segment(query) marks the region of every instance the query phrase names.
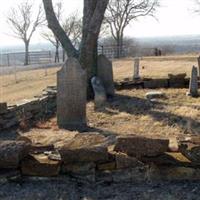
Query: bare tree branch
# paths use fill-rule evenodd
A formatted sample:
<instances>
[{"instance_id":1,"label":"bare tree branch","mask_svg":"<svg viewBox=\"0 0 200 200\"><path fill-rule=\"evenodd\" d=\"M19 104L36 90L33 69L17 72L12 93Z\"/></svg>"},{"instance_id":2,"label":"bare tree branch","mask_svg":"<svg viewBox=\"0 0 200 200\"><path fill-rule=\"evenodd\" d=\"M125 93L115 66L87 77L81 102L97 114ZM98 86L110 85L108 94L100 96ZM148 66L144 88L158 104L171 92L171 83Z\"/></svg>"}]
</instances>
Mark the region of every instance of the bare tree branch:
<instances>
[{"instance_id":1,"label":"bare tree branch","mask_svg":"<svg viewBox=\"0 0 200 200\"><path fill-rule=\"evenodd\" d=\"M25 60L25 65L29 64L28 63L28 54L29 44L32 37L37 28L44 22L44 20L42 12L42 8L40 5L36 16L36 17L33 16L34 10L34 4L28 0L25 0L24 2L20 4L16 7L11 8L11 9L7 17L7 21L10 26L12 31L14 34L13 36L19 39L23 40L23 41L25 44L25 49L26 53Z\"/></svg>"},{"instance_id":2,"label":"bare tree branch","mask_svg":"<svg viewBox=\"0 0 200 200\"><path fill-rule=\"evenodd\" d=\"M82 19L78 16L77 12L75 12L70 15L70 16L65 19L63 23L63 27L68 37L71 39L72 43L75 47L79 47L80 45L81 40L82 36Z\"/></svg>"},{"instance_id":3,"label":"bare tree branch","mask_svg":"<svg viewBox=\"0 0 200 200\"><path fill-rule=\"evenodd\" d=\"M154 16L156 9L159 5L159 0L110 0L110 2L108 6L105 18L106 23L109 25L112 36L115 40L119 49L120 52L123 44L123 42L124 32L125 28L129 25L132 20L136 20L140 17L147 16Z\"/></svg>"},{"instance_id":4,"label":"bare tree branch","mask_svg":"<svg viewBox=\"0 0 200 200\"><path fill-rule=\"evenodd\" d=\"M48 22L48 26L52 31L54 34L58 39L69 56L74 57L78 57L78 53L68 36L67 36L65 32L61 26L57 18L53 8L52 1L53 0L43 0L43 3L46 14L46 17Z\"/></svg>"}]
</instances>

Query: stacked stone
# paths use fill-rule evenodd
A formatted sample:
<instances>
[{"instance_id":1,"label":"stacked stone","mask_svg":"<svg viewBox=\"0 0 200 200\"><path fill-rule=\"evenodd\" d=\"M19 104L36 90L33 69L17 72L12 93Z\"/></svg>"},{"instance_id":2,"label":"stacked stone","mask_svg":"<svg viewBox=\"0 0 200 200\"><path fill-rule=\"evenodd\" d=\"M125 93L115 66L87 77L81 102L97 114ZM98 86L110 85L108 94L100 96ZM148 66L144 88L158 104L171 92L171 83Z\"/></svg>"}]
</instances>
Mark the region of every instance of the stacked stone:
<instances>
[{"instance_id":1,"label":"stacked stone","mask_svg":"<svg viewBox=\"0 0 200 200\"><path fill-rule=\"evenodd\" d=\"M57 95L56 87L52 86L49 86L44 90L42 95L36 96L32 99L24 100L20 102L15 105L9 106L8 107L6 103L0 103L0 131L3 130L8 130L13 128L14 127L19 128L19 126L21 122L25 122L29 124L30 127L33 123L38 121L42 119L45 119L55 114L56 110L56 93Z\"/></svg>"},{"instance_id":2,"label":"stacked stone","mask_svg":"<svg viewBox=\"0 0 200 200\"><path fill-rule=\"evenodd\" d=\"M59 148L50 146L51 148L44 146L44 148L35 146L34 141L26 139L24 137L17 141L0 141L0 169L10 169L14 170L18 169L22 175L31 176L48 177L57 176L60 174L70 176L82 181L97 182L130 182L135 183L156 180L200 180L199 137L192 138L190 141L181 141L179 145L179 150L182 154L178 152L173 153L169 151L169 140L167 139L142 137L134 135L117 137L117 140L113 140L113 137L105 137L98 133L86 133L84 134L75 134L73 138L68 140ZM2 174L0 177L0 182L1 180ZM7 177L7 171L5 176Z\"/></svg>"},{"instance_id":3,"label":"stacked stone","mask_svg":"<svg viewBox=\"0 0 200 200\"><path fill-rule=\"evenodd\" d=\"M43 92L43 98L46 98L47 102L46 100L46 114L49 115L55 114L56 110L56 101L57 91L57 87L55 86L48 86ZM42 102L42 99L41 100Z\"/></svg>"},{"instance_id":4,"label":"stacked stone","mask_svg":"<svg viewBox=\"0 0 200 200\"><path fill-rule=\"evenodd\" d=\"M174 88L185 88L186 84L186 79L185 79L187 74L185 73L181 73L183 74L172 75L174 74L168 74L169 80L169 87Z\"/></svg>"},{"instance_id":5,"label":"stacked stone","mask_svg":"<svg viewBox=\"0 0 200 200\"><path fill-rule=\"evenodd\" d=\"M16 115L16 108L15 106L7 107L7 104L5 103L0 103L0 130L3 130L11 128L18 125L19 123L18 119Z\"/></svg>"}]
</instances>

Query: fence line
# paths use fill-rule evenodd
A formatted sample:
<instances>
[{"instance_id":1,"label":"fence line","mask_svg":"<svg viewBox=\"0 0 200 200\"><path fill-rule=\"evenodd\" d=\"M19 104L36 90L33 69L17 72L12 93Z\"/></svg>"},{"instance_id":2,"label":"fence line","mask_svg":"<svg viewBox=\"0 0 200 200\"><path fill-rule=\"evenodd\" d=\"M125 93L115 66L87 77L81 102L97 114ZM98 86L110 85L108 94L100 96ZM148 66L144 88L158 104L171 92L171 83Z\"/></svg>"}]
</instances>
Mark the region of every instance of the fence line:
<instances>
[{"instance_id":1,"label":"fence line","mask_svg":"<svg viewBox=\"0 0 200 200\"><path fill-rule=\"evenodd\" d=\"M54 63L55 59L55 52L51 51L30 51L29 54L29 64L45 64ZM0 65L3 66L13 66L15 65L20 66L24 65L25 52L11 52L9 53L1 53L0 55L1 61ZM59 51L60 62L62 62L63 54L62 56L63 52L61 51Z\"/></svg>"}]
</instances>

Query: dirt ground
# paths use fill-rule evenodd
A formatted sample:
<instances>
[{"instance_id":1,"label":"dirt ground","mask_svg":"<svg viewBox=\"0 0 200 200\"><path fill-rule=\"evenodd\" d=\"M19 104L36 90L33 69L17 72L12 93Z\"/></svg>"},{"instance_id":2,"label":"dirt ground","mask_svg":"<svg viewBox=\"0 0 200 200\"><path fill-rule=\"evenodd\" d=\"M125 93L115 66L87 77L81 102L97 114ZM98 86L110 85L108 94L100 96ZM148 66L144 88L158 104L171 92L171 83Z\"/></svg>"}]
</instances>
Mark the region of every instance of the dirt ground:
<instances>
[{"instance_id":1,"label":"dirt ground","mask_svg":"<svg viewBox=\"0 0 200 200\"><path fill-rule=\"evenodd\" d=\"M25 181L20 183L15 183L1 184L0 191L0 199L3 200L68 200L199 200L200 192L200 186L199 182L181 182L183 183L175 182L168 182L160 184L130 184L132 183L114 184L110 185L106 184L92 184L92 185L75 182L67 179L63 180L59 180L49 181L45 180L29 181Z\"/></svg>"},{"instance_id":2,"label":"dirt ground","mask_svg":"<svg viewBox=\"0 0 200 200\"><path fill-rule=\"evenodd\" d=\"M56 73L60 68L51 68L47 70L47 76L45 76L45 70L43 69L21 72L17 72L16 79L14 74L0 76L0 103L5 101L9 103L9 104L13 104L23 99L28 99L32 98L36 95L39 95L43 89L50 85L56 85ZM188 77L190 74L191 68L193 65L197 65L197 56L193 55L185 55L183 56L176 56L154 57L145 57L141 59L141 66L140 73L142 77L167 77L168 73L175 73L173 74L182 73L187 73ZM133 58L125 58L127 59L113 60L113 64L114 78L116 80L122 80L126 78L131 78L133 75Z\"/></svg>"}]
</instances>

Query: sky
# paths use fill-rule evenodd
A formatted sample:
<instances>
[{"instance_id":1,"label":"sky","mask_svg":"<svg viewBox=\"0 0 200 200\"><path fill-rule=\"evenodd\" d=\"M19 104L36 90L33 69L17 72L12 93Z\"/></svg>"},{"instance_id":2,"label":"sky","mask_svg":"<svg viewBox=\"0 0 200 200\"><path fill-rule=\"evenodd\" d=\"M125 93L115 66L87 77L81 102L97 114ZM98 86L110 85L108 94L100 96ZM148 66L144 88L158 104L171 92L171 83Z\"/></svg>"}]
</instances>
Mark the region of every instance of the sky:
<instances>
[{"instance_id":1,"label":"sky","mask_svg":"<svg viewBox=\"0 0 200 200\"><path fill-rule=\"evenodd\" d=\"M199 27L200 19L200 13L195 15L192 11L193 6L193 0L161 0L161 7L157 10L156 15L156 19L149 17L144 17L132 22L130 26L125 30L125 35L132 37L149 37L166 36L193 35L200 34L200 25ZM0 46L10 45L14 45L23 44L23 42L18 39L12 37L10 28L6 21L6 17L11 7L14 7L20 2L24 0L0 0L1 4L0 11ZM81 16L83 8L83 0L63 0L65 13L66 16L73 12L77 10L79 11ZM31 42L35 44L43 42L44 40L38 32L34 37ZM37 4L41 3L41 0L33 0ZM54 3L57 0L53 0Z\"/></svg>"}]
</instances>

